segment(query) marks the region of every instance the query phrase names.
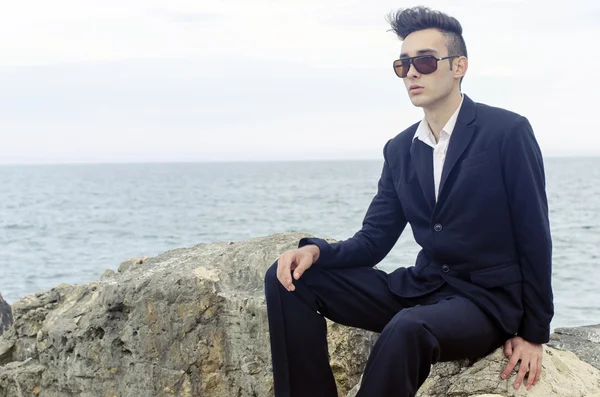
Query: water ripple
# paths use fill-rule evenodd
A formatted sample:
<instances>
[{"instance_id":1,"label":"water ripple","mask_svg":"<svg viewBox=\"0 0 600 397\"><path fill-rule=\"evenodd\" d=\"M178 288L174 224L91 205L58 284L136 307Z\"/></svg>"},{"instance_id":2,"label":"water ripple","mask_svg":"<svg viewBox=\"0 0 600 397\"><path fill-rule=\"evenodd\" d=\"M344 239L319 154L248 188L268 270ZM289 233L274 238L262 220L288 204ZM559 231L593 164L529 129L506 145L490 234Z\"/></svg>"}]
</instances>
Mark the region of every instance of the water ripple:
<instances>
[{"instance_id":1,"label":"water ripple","mask_svg":"<svg viewBox=\"0 0 600 397\"><path fill-rule=\"evenodd\" d=\"M98 279L106 268L116 269L123 260L137 256L151 256L170 249L195 245L200 242L235 241L290 230L306 231L316 235L344 239L350 237L360 228L364 214L375 193L382 163L376 161L345 162L177 164L0 167L0 290L9 303L24 295L49 289L61 283L79 283ZM556 312L553 327L600 323L600 216L600 159L547 159L546 164L547 186L553 241L553 279ZM413 241L411 228L407 227L394 249L379 266L388 272L399 266L412 266L419 248Z\"/></svg>"}]
</instances>

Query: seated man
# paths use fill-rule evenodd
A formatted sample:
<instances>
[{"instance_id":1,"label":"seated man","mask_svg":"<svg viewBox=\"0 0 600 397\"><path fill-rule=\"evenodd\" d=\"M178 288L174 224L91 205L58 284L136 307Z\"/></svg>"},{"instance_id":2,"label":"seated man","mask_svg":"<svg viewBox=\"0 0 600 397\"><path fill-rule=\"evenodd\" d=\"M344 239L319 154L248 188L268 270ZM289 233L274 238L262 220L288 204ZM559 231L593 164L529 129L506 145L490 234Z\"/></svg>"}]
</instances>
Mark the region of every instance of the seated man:
<instances>
[{"instance_id":1,"label":"seated man","mask_svg":"<svg viewBox=\"0 0 600 397\"><path fill-rule=\"evenodd\" d=\"M328 358L325 317L338 323L381 333L366 364L358 397L413 397L428 375L433 362L482 357L504 344L509 363L500 376L506 378L518 361L522 362L513 387L518 388L528 371L527 389L537 382L541 372L542 344L548 341L553 309L551 282L551 240L542 156L528 119L509 111L477 103L461 93L461 81L468 68L467 52L460 23L453 17L421 7L399 11L389 19L393 29L403 42L400 58L393 63L395 74L403 80L413 105L423 108L424 118L388 141L383 148L384 163L376 194L367 211L360 231L350 238L332 245L319 238L301 238L298 249L284 252L266 274L265 284L276 397L337 397L336 387ZM400 267L389 274L372 268L389 253L409 221L416 241L422 248L413 267Z\"/></svg>"}]
</instances>

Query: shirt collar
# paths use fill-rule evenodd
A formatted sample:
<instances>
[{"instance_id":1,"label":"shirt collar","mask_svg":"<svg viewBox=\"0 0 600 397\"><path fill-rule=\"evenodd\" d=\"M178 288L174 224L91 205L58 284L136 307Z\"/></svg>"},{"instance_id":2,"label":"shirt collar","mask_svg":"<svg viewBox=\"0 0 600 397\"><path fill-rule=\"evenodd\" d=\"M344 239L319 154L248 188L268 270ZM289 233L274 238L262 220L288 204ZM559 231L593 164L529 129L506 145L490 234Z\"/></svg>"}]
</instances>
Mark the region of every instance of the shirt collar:
<instances>
[{"instance_id":1,"label":"shirt collar","mask_svg":"<svg viewBox=\"0 0 600 397\"><path fill-rule=\"evenodd\" d=\"M435 145L435 139L427 122L425 118L420 122L416 131L413 137L413 140L419 138L421 141ZM455 127L459 113L463 103L464 99L464 95L461 95L461 102L456 110L447 122L442 131L446 132L449 135L451 135Z\"/></svg>"}]
</instances>

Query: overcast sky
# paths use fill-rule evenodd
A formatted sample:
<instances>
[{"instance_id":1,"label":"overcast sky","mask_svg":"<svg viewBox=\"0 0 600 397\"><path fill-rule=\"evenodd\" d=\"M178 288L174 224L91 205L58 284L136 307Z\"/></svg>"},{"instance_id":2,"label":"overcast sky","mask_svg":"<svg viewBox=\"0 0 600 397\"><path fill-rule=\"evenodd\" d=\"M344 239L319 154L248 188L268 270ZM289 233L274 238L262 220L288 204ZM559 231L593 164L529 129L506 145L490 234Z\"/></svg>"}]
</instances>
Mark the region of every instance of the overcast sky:
<instances>
[{"instance_id":1,"label":"overcast sky","mask_svg":"<svg viewBox=\"0 0 600 397\"><path fill-rule=\"evenodd\" d=\"M152 0L54 1L6 2L0 16L0 163L275 160L365 158L380 159L383 143L422 117L422 110L411 105L402 83L394 74L391 65L402 46L385 21L386 14L400 7L420 4L382 0L222 0L156 1ZM484 0L448 0L423 3L455 16L462 23L470 61L462 90L476 101L513 110L529 118L545 156L600 156L599 94L600 90L600 3L596 0L554 1Z\"/></svg>"}]
</instances>

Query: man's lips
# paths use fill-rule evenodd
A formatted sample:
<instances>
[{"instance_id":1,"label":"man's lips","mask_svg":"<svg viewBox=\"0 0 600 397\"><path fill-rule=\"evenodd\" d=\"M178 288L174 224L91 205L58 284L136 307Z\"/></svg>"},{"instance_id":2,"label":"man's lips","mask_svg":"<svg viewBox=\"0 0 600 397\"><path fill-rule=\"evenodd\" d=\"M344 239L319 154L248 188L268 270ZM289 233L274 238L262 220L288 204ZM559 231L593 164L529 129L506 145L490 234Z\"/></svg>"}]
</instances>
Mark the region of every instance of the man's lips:
<instances>
[{"instance_id":1,"label":"man's lips","mask_svg":"<svg viewBox=\"0 0 600 397\"><path fill-rule=\"evenodd\" d=\"M412 93L417 93L423 90L424 88L422 86L416 85L411 85L409 88L409 92Z\"/></svg>"}]
</instances>

